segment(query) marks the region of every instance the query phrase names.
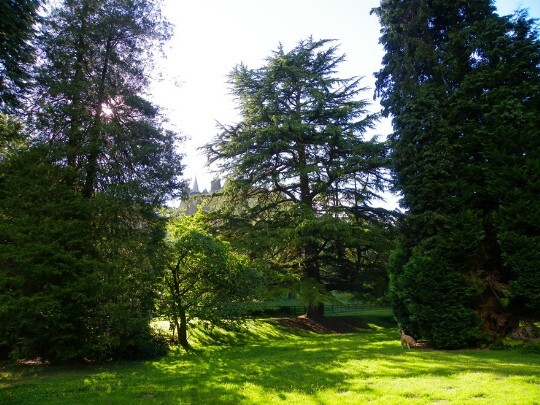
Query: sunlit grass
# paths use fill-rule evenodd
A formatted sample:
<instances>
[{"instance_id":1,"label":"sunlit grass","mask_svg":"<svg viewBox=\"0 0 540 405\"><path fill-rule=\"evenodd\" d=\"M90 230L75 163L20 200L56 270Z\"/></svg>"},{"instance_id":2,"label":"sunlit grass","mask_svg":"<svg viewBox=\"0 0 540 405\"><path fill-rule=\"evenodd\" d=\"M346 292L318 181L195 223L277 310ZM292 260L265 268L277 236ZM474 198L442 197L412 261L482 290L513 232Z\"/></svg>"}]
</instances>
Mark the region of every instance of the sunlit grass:
<instances>
[{"instance_id":1,"label":"sunlit grass","mask_svg":"<svg viewBox=\"0 0 540 405\"><path fill-rule=\"evenodd\" d=\"M441 351L418 349L409 351L401 349L396 328L380 312L365 315L366 321L378 327L347 334L319 335L307 332L298 333L282 329L272 322L253 322L248 325L248 331L241 334L214 330L210 336L228 344L210 345L210 337L198 330L191 336L198 350L191 353L178 349L163 359L145 362L126 362L97 366L57 367L4 366L0 368L0 404L55 403L106 404L114 403L247 404L356 404L370 402L377 404L408 403L450 403L529 404L540 403L540 354L479 350Z\"/></svg>"}]
</instances>

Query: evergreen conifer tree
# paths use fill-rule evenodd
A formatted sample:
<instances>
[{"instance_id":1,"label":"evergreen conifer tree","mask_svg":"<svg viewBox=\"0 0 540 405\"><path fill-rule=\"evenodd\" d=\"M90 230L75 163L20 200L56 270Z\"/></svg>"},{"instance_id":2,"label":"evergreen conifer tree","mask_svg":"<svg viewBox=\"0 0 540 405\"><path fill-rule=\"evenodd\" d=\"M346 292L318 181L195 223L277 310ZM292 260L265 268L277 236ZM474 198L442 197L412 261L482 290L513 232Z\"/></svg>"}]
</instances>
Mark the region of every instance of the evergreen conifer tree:
<instances>
[{"instance_id":1,"label":"evergreen conifer tree","mask_svg":"<svg viewBox=\"0 0 540 405\"><path fill-rule=\"evenodd\" d=\"M396 188L403 193L402 203L408 214L402 224L402 242L392 261L392 278L395 313L403 328L414 336L429 339L438 347L459 347L477 342L481 339L503 337L517 328L520 320L538 319L540 290L540 234L537 220L540 210L539 189L540 135L540 47L534 23L521 12L512 17L498 17L491 1L418 0L407 2L384 0L375 11L382 23L381 42L386 50L382 68L377 74L377 94L381 96L385 114L392 116L394 132L390 137Z\"/></svg>"},{"instance_id":2,"label":"evergreen conifer tree","mask_svg":"<svg viewBox=\"0 0 540 405\"><path fill-rule=\"evenodd\" d=\"M179 192L182 185L180 158L175 150L176 135L164 129L159 109L144 98L147 85L152 54L169 35L168 25L162 20L157 4L149 0L64 0L44 18L37 42L41 62L36 69L33 99L36 112L31 127L32 146L2 163L0 183L0 292L2 308L0 312L0 346L5 353L17 358L38 357L50 360L129 358L150 355L161 349L153 344L150 322L154 313L155 288L163 267L158 254L164 234L164 220L157 213L157 208L168 198Z\"/></svg>"},{"instance_id":3,"label":"evergreen conifer tree","mask_svg":"<svg viewBox=\"0 0 540 405\"><path fill-rule=\"evenodd\" d=\"M361 253L360 245L366 240L361 237L376 231L386 215L369 206L386 184L385 171L387 162L385 145L375 139L365 140L366 131L374 126L378 116L367 112L368 102L357 99L361 90L358 78L342 79L336 77L336 68L345 58L337 53L337 47L328 40L315 40L308 38L287 53L281 45L260 69L250 69L241 63L230 74L231 88L239 103L241 121L237 125L221 126L222 131L206 149L211 162L218 161L228 180L225 196L229 198L229 220L233 234L244 236L256 256L262 255L283 272L281 280L295 281L300 294L308 304L308 315L314 317L323 316L323 301L326 287L343 288L354 277L353 252ZM343 260L332 260L340 254Z\"/></svg>"}]
</instances>

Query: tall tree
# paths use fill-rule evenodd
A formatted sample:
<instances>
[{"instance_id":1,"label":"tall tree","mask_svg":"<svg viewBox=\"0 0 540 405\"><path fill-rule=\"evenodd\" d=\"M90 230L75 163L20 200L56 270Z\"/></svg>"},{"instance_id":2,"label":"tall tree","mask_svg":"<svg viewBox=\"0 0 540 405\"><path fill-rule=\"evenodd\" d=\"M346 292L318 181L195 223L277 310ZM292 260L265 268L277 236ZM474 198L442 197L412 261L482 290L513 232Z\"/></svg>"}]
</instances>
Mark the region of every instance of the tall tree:
<instances>
[{"instance_id":1,"label":"tall tree","mask_svg":"<svg viewBox=\"0 0 540 405\"><path fill-rule=\"evenodd\" d=\"M35 73L36 84L33 95L37 112L31 127L34 147L4 162L3 177L0 182L0 267L2 304L10 311L0 313L0 344L14 357L42 357L50 360L101 359L147 355L154 351L149 323L155 311L156 286L163 267L158 254L164 233L164 219L157 214L157 206L180 191L181 160L175 150L176 135L164 129L159 110L144 98L152 54L168 36L168 25L162 20L156 3L145 0L67 0L59 4L44 19L37 43L41 62Z\"/></svg>"},{"instance_id":2,"label":"tall tree","mask_svg":"<svg viewBox=\"0 0 540 405\"><path fill-rule=\"evenodd\" d=\"M273 261L279 266L292 271L301 282L308 302L308 316L318 317L323 315L322 294L325 290L321 268L323 251L345 228L356 226L355 222L344 219L357 215L366 221L361 227L370 230L369 221L378 219L369 204L385 184L384 169L386 164L385 147L375 139L363 140L366 131L374 126L378 116L367 112L368 103L357 98L361 90L358 78L341 79L336 76L336 69L344 59L330 40L315 40L308 38L287 53L281 45L260 69L251 69L240 63L229 76L232 92L237 98L242 119L237 125L223 125L217 138L206 147L210 162L220 162L221 168L227 176L232 204L230 213L236 217L236 224L247 223L252 230L259 230L259 236L250 232L251 238L268 237L264 245L279 252Z\"/></svg>"},{"instance_id":3,"label":"tall tree","mask_svg":"<svg viewBox=\"0 0 540 405\"><path fill-rule=\"evenodd\" d=\"M402 326L415 336L429 339L441 347L458 347L477 342L485 337L500 338L518 327L520 320L537 319L540 314L539 262L540 239L536 219L540 211L538 171L540 159L540 121L537 112L540 106L540 52L538 34L533 23L521 12L513 17L499 17L490 0L464 1L434 1L420 0L408 2L385 0L375 11L382 23L381 42L386 50L382 68L377 74L377 94L381 96L385 114L392 116L394 131L390 138L396 186L403 194L402 204L409 212L402 226L402 243L393 260L393 286L396 315Z\"/></svg>"},{"instance_id":4,"label":"tall tree","mask_svg":"<svg viewBox=\"0 0 540 405\"><path fill-rule=\"evenodd\" d=\"M38 19L38 9L42 1L38 0L1 0L0 5L0 46L0 112L12 112L20 106L21 99L27 86L34 57L34 49L31 44L35 31L35 25Z\"/></svg>"},{"instance_id":5,"label":"tall tree","mask_svg":"<svg viewBox=\"0 0 540 405\"><path fill-rule=\"evenodd\" d=\"M76 185L86 197L91 197L95 192L100 191L141 199L148 203L159 204L179 190L180 183L178 178L181 168L179 158L174 149L177 138L172 132L163 130L159 110L144 98L150 75L152 56L170 36L169 25L162 19L158 6L151 0L67 0L65 4L53 10L44 22L39 42L43 63L37 71L37 101L40 107L37 125L39 137L46 142L62 144L64 151L63 162L77 171L80 177Z\"/></svg>"}]
</instances>

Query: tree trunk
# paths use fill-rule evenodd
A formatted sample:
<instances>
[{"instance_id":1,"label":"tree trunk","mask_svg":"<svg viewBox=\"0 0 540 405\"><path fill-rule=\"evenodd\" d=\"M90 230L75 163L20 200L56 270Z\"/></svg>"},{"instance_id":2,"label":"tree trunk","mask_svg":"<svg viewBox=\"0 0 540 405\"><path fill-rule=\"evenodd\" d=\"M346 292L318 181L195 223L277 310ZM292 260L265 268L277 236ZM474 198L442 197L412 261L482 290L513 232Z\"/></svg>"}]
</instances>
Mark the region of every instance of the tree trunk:
<instances>
[{"instance_id":1,"label":"tree trunk","mask_svg":"<svg viewBox=\"0 0 540 405\"><path fill-rule=\"evenodd\" d=\"M306 316L311 319L320 319L324 317L324 305L323 301L318 303L309 303L307 309Z\"/></svg>"},{"instance_id":2,"label":"tree trunk","mask_svg":"<svg viewBox=\"0 0 540 405\"><path fill-rule=\"evenodd\" d=\"M482 331L488 334L492 339L502 339L518 329L519 325L519 318L506 309L501 305L500 298L498 297L492 292L491 287L487 287L481 297L481 304L477 307L476 311L481 323L481 327Z\"/></svg>"},{"instance_id":3,"label":"tree trunk","mask_svg":"<svg viewBox=\"0 0 540 405\"><path fill-rule=\"evenodd\" d=\"M315 283L314 288L321 283L321 279L319 265L318 261L316 259L317 251L317 247L312 243L307 243L305 250L305 261L306 259L305 268L305 274L307 278L313 280ZM307 306L307 310L306 315L308 318L317 319L324 317L324 303L318 300L319 299L314 300L310 299Z\"/></svg>"},{"instance_id":4,"label":"tree trunk","mask_svg":"<svg viewBox=\"0 0 540 405\"><path fill-rule=\"evenodd\" d=\"M173 330L172 337L173 342L175 342L174 334L176 329L177 333L180 329L180 326L177 315L176 317L175 315L173 319L174 326ZM179 343L178 340L178 333L177 336L176 342Z\"/></svg>"},{"instance_id":5,"label":"tree trunk","mask_svg":"<svg viewBox=\"0 0 540 405\"><path fill-rule=\"evenodd\" d=\"M179 310L180 324L178 330L178 340L179 344L187 350L191 348L189 343L187 339L187 318L185 309L182 306Z\"/></svg>"},{"instance_id":6,"label":"tree trunk","mask_svg":"<svg viewBox=\"0 0 540 405\"><path fill-rule=\"evenodd\" d=\"M95 191L99 167L98 162L98 157L100 152L102 140L100 139L102 135L102 116L103 104L107 101L106 90L106 83L109 70L109 63L113 49L112 38L109 34L107 40L103 65L100 80L94 121L89 132L89 149L87 159L87 166L85 183L83 189L83 195L88 198L92 197Z\"/></svg>"},{"instance_id":7,"label":"tree trunk","mask_svg":"<svg viewBox=\"0 0 540 405\"><path fill-rule=\"evenodd\" d=\"M307 212L314 212L313 201L313 196L311 195L310 182L308 171L308 155L306 149L306 145L303 140L303 136L299 136L301 140L297 142L296 149L298 157L299 184L300 192L300 202ZM304 250L304 269L306 278L314 280L318 285L321 281L319 266L316 258L317 254L317 248L313 243L308 241L305 245ZM324 303L317 300L310 299L307 305L306 317L316 319L324 317ZM301 98L303 90L300 86L296 92L295 109L297 122L301 122L301 113L302 107Z\"/></svg>"},{"instance_id":8,"label":"tree trunk","mask_svg":"<svg viewBox=\"0 0 540 405\"><path fill-rule=\"evenodd\" d=\"M480 302L476 309L477 314L480 319L483 331L496 339L504 338L519 328L519 317L513 314L512 308L503 305L502 300L508 290L511 276L504 267L502 254L499 247L497 231L494 225L487 218L484 226L485 238L480 249L480 260L484 271L480 280L483 285L483 292L480 298ZM490 213L488 212L484 215L489 218Z\"/></svg>"},{"instance_id":9,"label":"tree trunk","mask_svg":"<svg viewBox=\"0 0 540 405\"><path fill-rule=\"evenodd\" d=\"M73 80L70 87L74 90L71 96L72 111L70 118L70 127L67 133L67 165L73 168L77 169L82 139L81 130L82 132L82 125L80 113L81 105L81 85L84 81L84 76L85 54L88 49L85 39L85 35L87 35L87 21L89 9L88 3L84 1L80 18L80 28L77 41Z\"/></svg>"}]
</instances>

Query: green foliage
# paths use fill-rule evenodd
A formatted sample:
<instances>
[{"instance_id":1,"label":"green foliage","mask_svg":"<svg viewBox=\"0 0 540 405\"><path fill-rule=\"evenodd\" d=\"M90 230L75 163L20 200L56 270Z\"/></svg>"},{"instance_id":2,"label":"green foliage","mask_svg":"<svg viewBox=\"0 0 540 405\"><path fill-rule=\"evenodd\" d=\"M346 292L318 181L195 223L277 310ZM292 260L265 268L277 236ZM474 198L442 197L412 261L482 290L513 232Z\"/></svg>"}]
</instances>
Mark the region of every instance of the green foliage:
<instances>
[{"instance_id":1,"label":"green foliage","mask_svg":"<svg viewBox=\"0 0 540 405\"><path fill-rule=\"evenodd\" d=\"M23 132L21 123L15 119L7 115L0 113L0 163L6 158L15 153L20 149L26 146L28 142L27 135Z\"/></svg>"},{"instance_id":2,"label":"green foliage","mask_svg":"<svg viewBox=\"0 0 540 405\"><path fill-rule=\"evenodd\" d=\"M160 313L169 319L178 333L178 340L183 346L188 347L187 332L189 323L196 320L212 324L231 325L242 320L240 316L248 314L248 310L256 298L260 297L265 288L265 281L261 272L251 266L247 258L232 250L229 244L211 235L204 228L201 220L202 212L200 209L196 214L189 216L184 215L172 216L169 221L165 257L166 262L160 301Z\"/></svg>"},{"instance_id":3,"label":"green foliage","mask_svg":"<svg viewBox=\"0 0 540 405\"><path fill-rule=\"evenodd\" d=\"M509 283L509 290L507 294L511 301L511 305L517 305L526 312L531 313L533 317L540 318L540 271L538 271L538 263L540 263L540 238L538 230L538 219L540 219L540 205L536 203L536 199L531 199L532 195L524 192L520 188L508 192L507 202L498 211L495 221L500 232L497 240L501 246L503 262L511 271L513 276ZM535 194L538 190L538 184L532 185L524 189L532 190ZM527 181L536 181L531 173L532 177Z\"/></svg>"},{"instance_id":4,"label":"green foliage","mask_svg":"<svg viewBox=\"0 0 540 405\"><path fill-rule=\"evenodd\" d=\"M150 323L155 314L156 284L160 278L163 264L159 254L164 234L164 220L158 215L156 206L182 190L180 158L174 147L178 137L165 129L158 109L142 97L149 82L152 54L169 35L169 28L153 1L125 1L75 0L52 4L52 11L44 17L36 43L40 53L40 65L35 67L35 84L30 117L31 147L24 149L26 139L15 122L3 119L1 124L0 219L0 352L17 359L40 357L49 361L92 360L144 357L162 353L165 345L151 332Z\"/></svg>"},{"instance_id":5,"label":"green foliage","mask_svg":"<svg viewBox=\"0 0 540 405\"><path fill-rule=\"evenodd\" d=\"M64 357L63 350L74 347L80 325L68 315L76 307L85 305L84 300L74 301L69 296L80 297L87 288L85 281L77 278L85 274L81 265L86 259L88 267L94 264L84 253L89 236L84 230L84 218L87 214L85 205L63 182L68 176L63 169L51 165L43 160L43 150L30 150L2 163L0 198L1 205L0 240L1 301L1 326L2 345L18 357L40 355L48 357L50 351L59 351L50 355L54 357Z\"/></svg>"},{"instance_id":6,"label":"green foliage","mask_svg":"<svg viewBox=\"0 0 540 405\"><path fill-rule=\"evenodd\" d=\"M79 173L76 185L87 198L102 190L121 199L136 200L155 205L163 204L166 199L177 195L183 184L179 179L182 168L179 156L175 149L179 136L163 128L163 119L158 108L144 98L149 81L153 54L170 35L170 28L151 1L130 0L126 1L77 0L58 4L43 22L38 44L44 58L36 73L36 102L41 108L34 118L35 136L41 141L58 145L58 158Z\"/></svg>"},{"instance_id":7,"label":"green foliage","mask_svg":"<svg viewBox=\"0 0 540 405\"><path fill-rule=\"evenodd\" d=\"M88 200L72 189L72 178L77 175L71 168L54 165L47 158L48 151L41 146L20 153L1 163L0 192L0 314L0 352L15 358L31 358L38 357L55 361L132 357L152 340L149 323L153 314L153 285L158 274L149 259L160 241L159 224L151 215L129 210L110 198ZM123 221L135 221L139 229L135 230Z\"/></svg>"},{"instance_id":8,"label":"green foliage","mask_svg":"<svg viewBox=\"0 0 540 405\"><path fill-rule=\"evenodd\" d=\"M251 69L242 64L235 67L229 76L232 92L237 98L242 119L238 125L222 125L221 132L205 149L211 162L218 162L228 181L224 192L222 209L214 215L218 230L266 265L276 285L301 283L302 294L308 301L310 315L322 315L320 303L325 287L349 290L357 288L355 278L364 272L366 263L372 271L384 274L377 257L372 260L369 255L381 250L385 243L372 243L388 224L388 213L371 208L371 203L386 186L385 168L388 164L385 145L375 139L365 140L364 135L377 122L377 115L367 113L367 101L357 99L362 90L357 78L341 79L336 77L336 67L344 60L330 40L315 40L309 38L287 52L280 46L260 69Z\"/></svg>"},{"instance_id":9,"label":"green foliage","mask_svg":"<svg viewBox=\"0 0 540 405\"><path fill-rule=\"evenodd\" d=\"M34 49L32 45L32 40L34 36L34 25L38 20L38 9L42 0L23 0L11 1L5 0L0 3L0 45L0 112L13 112L20 108L30 79L31 64L34 60Z\"/></svg>"},{"instance_id":10,"label":"green foliage","mask_svg":"<svg viewBox=\"0 0 540 405\"><path fill-rule=\"evenodd\" d=\"M508 336L503 339L496 342L489 346L491 349L496 350L517 351L523 353L531 353L540 354L540 339L537 338L534 340L525 341L521 339L518 339Z\"/></svg>"},{"instance_id":11,"label":"green foliage","mask_svg":"<svg viewBox=\"0 0 540 405\"><path fill-rule=\"evenodd\" d=\"M538 171L540 158L538 107L540 103L540 44L534 24L520 11L513 17L498 17L490 0L476 2L428 1L404 2L387 0L374 10L382 23L381 40L386 50L381 71L377 73L377 94L381 96L385 114L393 116L394 133L390 136L396 188L403 193L402 205L408 210L407 220L402 223L402 250L392 268L392 280L398 300L396 315L403 323L434 337L436 321L448 318L438 335L446 330L454 336L450 340L464 344L478 334L501 338L516 328L518 319L539 317L538 262L538 229L536 219L540 208ZM407 304L406 300L414 300L414 284L419 276L430 279L431 307L435 309L447 300L448 289L436 287L439 282L456 286L456 293L451 293L457 314L448 317L448 308L444 304L431 317L417 317L419 307ZM472 310L479 320L479 331L469 317ZM438 263L431 271L425 267ZM470 294L462 290L470 286ZM448 278L441 279L442 271Z\"/></svg>"},{"instance_id":12,"label":"green foliage","mask_svg":"<svg viewBox=\"0 0 540 405\"><path fill-rule=\"evenodd\" d=\"M476 316L468 304L474 299L476 292L465 277L451 270L450 264L431 252L414 252L403 269L401 289L399 293L416 328L412 330L414 335L429 340L435 347L444 348L457 348L471 345L478 336Z\"/></svg>"}]
</instances>

